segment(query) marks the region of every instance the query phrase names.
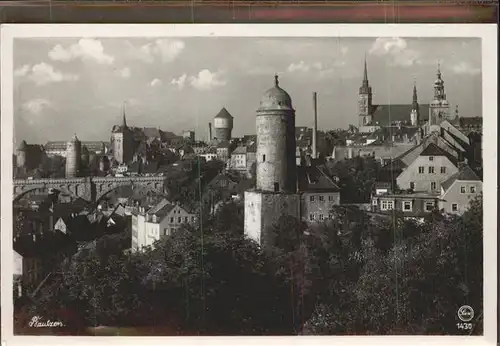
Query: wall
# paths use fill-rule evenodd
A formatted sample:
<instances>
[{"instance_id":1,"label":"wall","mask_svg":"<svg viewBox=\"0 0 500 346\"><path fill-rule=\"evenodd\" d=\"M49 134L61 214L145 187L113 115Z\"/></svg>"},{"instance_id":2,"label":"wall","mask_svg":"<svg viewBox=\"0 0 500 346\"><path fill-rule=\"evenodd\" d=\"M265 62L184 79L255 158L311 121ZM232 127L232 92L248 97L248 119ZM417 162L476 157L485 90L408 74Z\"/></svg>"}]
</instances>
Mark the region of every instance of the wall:
<instances>
[{"instance_id":1,"label":"wall","mask_svg":"<svg viewBox=\"0 0 500 346\"><path fill-rule=\"evenodd\" d=\"M249 238L255 241L260 244L261 240L261 229L262 225L261 221L262 199L262 194L258 192L245 191L244 201L245 205L244 208L244 234Z\"/></svg>"},{"instance_id":2,"label":"wall","mask_svg":"<svg viewBox=\"0 0 500 346\"><path fill-rule=\"evenodd\" d=\"M281 112L277 114L263 115L257 115L257 189L265 191L274 191L276 182L280 191L294 192L296 188L295 135L294 136L295 127L293 115Z\"/></svg>"},{"instance_id":3,"label":"wall","mask_svg":"<svg viewBox=\"0 0 500 346\"><path fill-rule=\"evenodd\" d=\"M415 183L414 191L433 193L438 193L441 189L441 183L443 182L457 172L458 172L458 168L445 156L433 156L433 161L429 161L429 156L420 156L409 165L396 179L399 188L404 189L410 189L410 181ZM436 182L436 190L431 189L431 182ZM429 173L429 167L434 167L434 173ZM419 173L419 167L424 167L424 173ZM445 173L441 173L441 167L445 167Z\"/></svg>"},{"instance_id":4,"label":"wall","mask_svg":"<svg viewBox=\"0 0 500 346\"><path fill-rule=\"evenodd\" d=\"M481 193L483 189L483 185L481 181L460 181L456 180L449 188L446 192L442 194L441 199L442 199L439 203L439 208L444 210L444 212L458 215L462 214L469 209L470 201L476 197ZM455 211L452 210L452 204L457 204L457 210ZM470 193L470 187L472 186L476 189L474 193ZM461 188L462 186L466 188L466 192L461 194Z\"/></svg>"},{"instance_id":5,"label":"wall","mask_svg":"<svg viewBox=\"0 0 500 346\"><path fill-rule=\"evenodd\" d=\"M310 222L321 221L328 218L331 211L332 207L340 204L340 192L327 192L317 193L310 192L312 193L302 193L302 208L301 213L303 221ZM311 214L315 218L311 220ZM320 196L321 196L323 200L320 200ZM311 202L311 197L314 199Z\"/></svg>"}]
</instances>

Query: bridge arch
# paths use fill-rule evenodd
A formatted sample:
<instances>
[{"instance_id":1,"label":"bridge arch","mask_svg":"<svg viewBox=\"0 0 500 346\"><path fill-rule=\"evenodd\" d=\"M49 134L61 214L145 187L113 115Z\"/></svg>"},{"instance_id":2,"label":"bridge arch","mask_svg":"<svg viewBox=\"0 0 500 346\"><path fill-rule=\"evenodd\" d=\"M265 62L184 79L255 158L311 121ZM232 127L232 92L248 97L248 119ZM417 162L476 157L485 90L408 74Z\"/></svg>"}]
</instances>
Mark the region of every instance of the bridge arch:
<instances>
[{"instance_id":1,"label":"bridge arch","mask_svg":"<svg viewBox=\"0 0 500 346\"><path fill-rule=\"evenodd\" d=\"M126 182L114 185L113 183L111 187L107 184L102 184L96 189L102 189L96 193L95 203L96 201L97 205L100 202L111 193L122 187L131 186L135 189L141 190L145 192L152 192L157 194L164 195L165 194L163 188L163 183L158 183L140 184L132 182L124 183Z\"/></svg>"},{"instance_id":2,"label":"bridge arch","mask_svg":"<svg viewBox=\"0 0 500 346\"><path fill-rule=\"evenodd\" d=\"M13 203L18 201L29 193L35 191L39 189L44 189L48 191L48 190L52 189L71 196L75 198L81 198L79 195L74 193L71 189L59 186L53 186L41 184L39 185L31 185L23 186L22 188L16 187L15 188L13 199Z\"/></svg>"}]
</instances>

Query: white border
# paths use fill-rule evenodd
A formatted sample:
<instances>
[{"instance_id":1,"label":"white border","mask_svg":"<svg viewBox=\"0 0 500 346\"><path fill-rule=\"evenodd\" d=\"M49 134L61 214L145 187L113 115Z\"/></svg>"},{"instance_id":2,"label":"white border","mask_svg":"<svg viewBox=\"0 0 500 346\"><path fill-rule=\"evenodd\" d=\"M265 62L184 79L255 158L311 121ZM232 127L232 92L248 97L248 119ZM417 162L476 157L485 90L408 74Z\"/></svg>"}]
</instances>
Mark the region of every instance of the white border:
<instances>
[{"instance_id":1,"label":"white border","mask_svg":"<svg viewBox=\"0 0 500 346\"><path fill-rule=\"evenodd\" d=\"M81 345L90 343L123 345L170 344L194 344L198 342L205 342L215 345L228 344L251 345L256 342L278 342L289 345L307 344L330 345L334 342L349 344L393 345L438 344L452 344L456 346L464 344L491 345L496 343L497 323L496 309L497 305L497 225L496 221L497 207L497 144L496 140L497 120L497 26L493 24L316 24L220 24L132 25L70 24L64 25L42 24L28 25L4 24L1 28L1 143L1 222L2 326L1 338L9 345ZM171 337L167 338L153 337L86 337L12 336L12 273L13 266L12 237L12 192L13 116L13 38L56 37L191 37L230 36L251 37L391 37L396 34L401 37L482 37L482 88L483 106L484 138L483 152L484 172L484 250L484 337L401 337L397 336L385 337L293 337Z\"/></svg>"}]
</instances>

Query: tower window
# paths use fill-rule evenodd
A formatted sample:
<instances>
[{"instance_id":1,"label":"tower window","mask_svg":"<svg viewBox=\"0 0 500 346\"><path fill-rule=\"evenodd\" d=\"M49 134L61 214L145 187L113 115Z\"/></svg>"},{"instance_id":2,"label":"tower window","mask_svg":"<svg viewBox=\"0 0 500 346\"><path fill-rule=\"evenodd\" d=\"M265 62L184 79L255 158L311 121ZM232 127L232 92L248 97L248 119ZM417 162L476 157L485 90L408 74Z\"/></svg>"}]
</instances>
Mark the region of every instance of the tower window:
<instances>
[{"instance_id":1,"label":"tower window","mask_svg":"<svg viewBox=\"0 0 500 346\"><path fill-rule=\"evenodd\" d=\"M279 183L275 182L274 185L274 190L275 192L279 192Z\"/></svg>"},{"instance_id":2,"label":"tower window","mask_svg":"<svg viewBox=\"0 0 500 346\"><path fill-rule=\"evenodd\" d=\"M265 154L262 156L262 162L265 162L266 159Z\"/></svg>"}]
</instances>

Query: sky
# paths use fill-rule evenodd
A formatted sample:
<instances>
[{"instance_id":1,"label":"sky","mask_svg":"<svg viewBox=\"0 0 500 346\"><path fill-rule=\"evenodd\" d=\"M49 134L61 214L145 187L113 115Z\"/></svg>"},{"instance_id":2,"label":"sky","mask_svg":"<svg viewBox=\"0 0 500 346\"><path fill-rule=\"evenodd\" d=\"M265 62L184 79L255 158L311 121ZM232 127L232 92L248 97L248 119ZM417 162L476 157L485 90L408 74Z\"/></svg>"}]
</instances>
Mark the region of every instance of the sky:
<instances>
[{"instance_id":1,"label":"sky","mask_svg":"<svg viewBox=\"0 0 500 346\"><path fill-rule=\"evenodd\" d=\"M373 104L411 104L413 84L417 84L419 103L429 103L432 99L437 67L439 62L447 96L452 108L459 104L460 117L482 116L481 41L475 38L264 38L208 37L170 38L17 38L14 43L14 141L43 144L51 140L67 140L75 134L82 140L109 140L112 126L121 123L124 108L128 125L142 127L155 127L178 133L184 130L195 130L197 139L207 139L208 124L223 106L234 116L233 137L255 133L255 117L261 96L274 84L274 74L278 73L281 87L291 95L296 114L296 126L312 126L313 114L312 93L318 92L318 128L323 130L347 127L358 123L357 112L358 91L363 75L363 64L366 55L369 81L373 87Z\"/></svg>"}]
</instances>

